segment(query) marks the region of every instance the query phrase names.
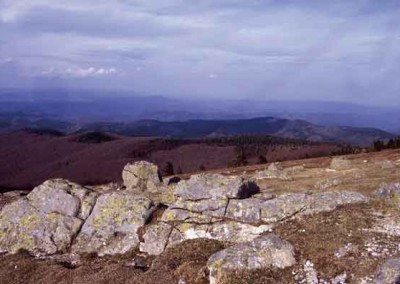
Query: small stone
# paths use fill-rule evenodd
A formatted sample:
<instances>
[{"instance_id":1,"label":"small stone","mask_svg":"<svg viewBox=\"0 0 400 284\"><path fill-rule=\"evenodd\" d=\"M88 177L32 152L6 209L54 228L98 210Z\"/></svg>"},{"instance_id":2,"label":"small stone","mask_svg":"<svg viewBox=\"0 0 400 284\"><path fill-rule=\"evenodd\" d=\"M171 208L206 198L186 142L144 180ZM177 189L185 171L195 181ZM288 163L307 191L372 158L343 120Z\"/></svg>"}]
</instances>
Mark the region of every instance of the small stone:
<instances>
[{"instance_id":1,"label":"small stone","mask_svg":"<svg viewBox=\"0 0 400 284\"><path fill-rule=\"evenodd\" d=\"M400 258L396 258L398 259L392 259L387 261L382 265L379 267L376 273L375 282L377 284L395 284L399 283L400 279Z\"/></svg>"}]
</instances>

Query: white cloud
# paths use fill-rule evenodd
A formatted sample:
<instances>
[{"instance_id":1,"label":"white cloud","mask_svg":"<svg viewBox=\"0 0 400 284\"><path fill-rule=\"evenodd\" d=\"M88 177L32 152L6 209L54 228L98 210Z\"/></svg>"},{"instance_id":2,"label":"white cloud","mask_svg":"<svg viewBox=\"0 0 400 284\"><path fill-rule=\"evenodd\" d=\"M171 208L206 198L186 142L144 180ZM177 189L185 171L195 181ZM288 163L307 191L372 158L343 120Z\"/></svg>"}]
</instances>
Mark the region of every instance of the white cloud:
<instances>
[{"instance_id":1,"label":"white cloud","mask_svg":"<svg viewBox=\"0 0 400 284\"><path fill-rule=\"evenodd\" d=\"M64 78L62 77L71 78L84 78L102 76L112 75L117 73L117 69L112 67L110 68L97 68L93 67L83 68L77 68L57 69L53 67L41 72L40 75L46 77L57 77Z\"/></svg>"}]
</instances>

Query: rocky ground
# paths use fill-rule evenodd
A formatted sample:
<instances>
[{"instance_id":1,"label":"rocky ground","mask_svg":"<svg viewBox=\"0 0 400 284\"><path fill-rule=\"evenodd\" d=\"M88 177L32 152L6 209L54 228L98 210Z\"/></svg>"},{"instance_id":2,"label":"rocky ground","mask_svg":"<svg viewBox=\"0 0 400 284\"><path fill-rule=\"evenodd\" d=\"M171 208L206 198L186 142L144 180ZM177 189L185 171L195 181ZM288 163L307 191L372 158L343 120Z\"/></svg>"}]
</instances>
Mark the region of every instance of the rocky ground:
<instances>
[{"instance_id":1,"label":"rocky ground","mask_svg":"<svg viewBox=\"0 0 400 284\"><path fill-rule=\"evenodd\" d=\"M225 170L178 178L162 178L154 165L145 162L127 165L122 174L124 183L93 186L83 186L60 179L47 181L30 192L10 192L2 195L0 201L0 283L9 283L234 283L400 283L400 151L384 151L343 157L313 159Z\"/></svg>"}]
</instances>

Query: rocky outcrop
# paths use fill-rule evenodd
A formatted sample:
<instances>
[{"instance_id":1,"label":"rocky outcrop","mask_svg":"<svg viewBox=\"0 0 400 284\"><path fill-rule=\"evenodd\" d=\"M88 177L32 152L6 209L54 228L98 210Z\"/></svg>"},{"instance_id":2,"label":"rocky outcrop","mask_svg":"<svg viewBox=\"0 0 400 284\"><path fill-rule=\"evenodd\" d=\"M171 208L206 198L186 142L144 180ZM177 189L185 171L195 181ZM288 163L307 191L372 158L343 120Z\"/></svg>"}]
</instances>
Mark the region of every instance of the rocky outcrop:
<instances>
[{"instance_id":1,"label":"rocky outcrop","mask_svg":"<svg viewBox=\"0 0 400 284\"><path fill-rule=\"evenodd\" d=\"M220 284L227 273L239 270L250 270L266 268L276 268L281 269L292 266L296 263L294 256L294 248L290 243L281 239L277 236L272 234L259 237L250 242L238 244L216 253L210 257L207 265L210 272L210 284Z\"/></svg>"},{"instance_id":2,"label":"rocky outcrop","mask_svg":"<svg viewBox=\"0 0 400 284\"><path fill-rule=\"evenodd\" d=\"M368 198L361 194L353 192L328 192L311 194L301 193L286 194L276 197L269 194L256 193L259 189L250 182L244 179L236 177L228 177L216 175L193 176L190 180L180 182L177 186L175 192L177 201L164 212L161 218L162 224L155 225L147 229L144 240L140 251L159 254L167 247L189 239L202 238L214 239L220 241L243 242L251 241L264 233L271 231L275 223L297 216L335 210L340 205L368 202Z\"/></svg>"},{"instance_id":3,"label":"rocky outcrop","mask_svg":"<svg viewBox=\"0 0 400 284\"><path fill-rule=\"evenodd\" d=\"M159 188L162 184L162 178L159 170L157 166L151 163L143 161L139 161L141 162L129 163L124 167L122 175L124 184L127 190L128 190L140 193L149 192L157 192Z\"/></svg>"},{"instance_id":4,"label":"rocky outcrop","mask_svg":"<svg viewBox=\"0 0 400 284\"><path fill-rule=\"evenodd\" d=\"M174 208L175 205L164 213L163 217L163 221L180 221L201 223L210 222L211 218L223 219L227 219L239 222L254 224L278 222L287 219L296 215L302 215L334 210L339 206L347 204L353 204L367 202L369 199L360 193L343 191L345 192L328 192L311 194L301 193L292 193L286 194L267 200L254 197L243 199L235 199L215 201L203 200L199 203L187 203L180 208Z\"/></svg>"},{"instance_id":5,"label":"rocky outcrop","mask_svg":"<svg viewBox=\"0 0 400 284\"><path fill-rule=\"evenodd\" d=\"M126 165L124 172L124 181L127 189L123 190L119 187L93 187L93 190L68 181L58 179L48 181L37 187L29 194L4 207L0 214L0 251L13 253L23 248L36 255L48 255L68 251L74 254L93 253L104 255L123 254L138 248L147 254L156 255L163 253L165 249L190 239L206 238L232 243L248 243L271 231L276 223L302 215L331 211L341 205L365 202L369 199L359 193L351 192L291 193L275 196L265 192L261 192L254 182L238 176L226 176L217 174L192 176L189 180L184 180L168 185L161 183L157 167L145 162ZM167 207L148 224L160 202Z\"/></svg>"},{"instance_id":6,"label":"rocky outcrop","mask_svg":"<svg viewBox=\"0 0 400 284\"><path fill-rule=\"evenodd\" d=\"M234 176L210 175L195 175L186 181L182 181L177 185L175 190L176 202L165 211L161 218L162 223L148 228L144 237L144 242L141 246L141 250L148 253L155 252L158 254L163 252L166 247L174 245L189 239L203 238L214 239L222 241L244 242L252 240L261 234L272 230L270 225L250 224L253 222L235 222L238 220L229 220L227 211L230 203L240 199L249 197L254 194L260 192L256 184L243 178Z\"/></svg>"},{"instance_id":7,"label":"rocky outcrop","mask_svg":"<svg viewBox=\"0 0 400 284\"><path fill-rule=\"evenodd\" d=\"M146 223L154 208L152 201L147 198L134 195L128 191L103 194L99 197L92 212L84 224L78 237L73 247L73 251L77 253L87 253L96 252L100 255L122 254L132 250L139 245L138 229Z\"/></svg>"},{"instance_id":8,"label":"rocky outcrop","mask_svg":"<svg viewBox=\"0 0 400 284\"><path fill-rule=\"evenodd\" d=\"M0 214L0 251L14 253L21 249L27 250L35 255L43 255L66 251L69 247L72 241L80 229L84 219L88 216L94 203L95 195L87 189L69 181L58 179L48 181L37 187L25 198L19 200L4 207Z\"/></svg>"},{"instance_id":9,"label":"rocky outcrop","mask_svg":"<svg viewBox=\"0 0 400 284\"><path fill-rule=\"evenodd\" d=\"M395 284L400 282L400 259L393 259L386 261L383 265L378 268L375 279L375 283L378 284Z\"/></svg>"}]
</instances>

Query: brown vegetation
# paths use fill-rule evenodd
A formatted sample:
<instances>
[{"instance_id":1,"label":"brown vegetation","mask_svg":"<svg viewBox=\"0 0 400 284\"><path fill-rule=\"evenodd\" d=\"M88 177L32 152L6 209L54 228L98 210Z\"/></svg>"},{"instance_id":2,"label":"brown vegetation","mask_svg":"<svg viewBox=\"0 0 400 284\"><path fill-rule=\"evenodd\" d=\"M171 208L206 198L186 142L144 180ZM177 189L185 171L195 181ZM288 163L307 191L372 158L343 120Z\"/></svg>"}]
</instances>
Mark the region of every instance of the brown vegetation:
<instances>
[{"instance_id":1,"label":"brown vegetation","mask_svg":"<svg viewBox=\"0 0 400 284\"><path fill-rule=\"evenodd\" d=\"M236 137L191 140L177 139L145 138L137 138L95 133L85 135L65 136L60 136L32 133L21 132L0 135L0 186L3 191L10 189L30 189L50 178L63 178L83 184L99 184L120 181L122 168L130 161L147 160L155 163L162 169L167 171L163 174L178 174L225 168L237 158L237 148L241 148L241 159L237 165L243 165L244 159L249 165L259 163L259 155L264 155L268 161L287 160L328 155L333 151L337 151L340 147L332 144L310 143L294 140L269 137Z\"/></svg>"}]
</instances>

